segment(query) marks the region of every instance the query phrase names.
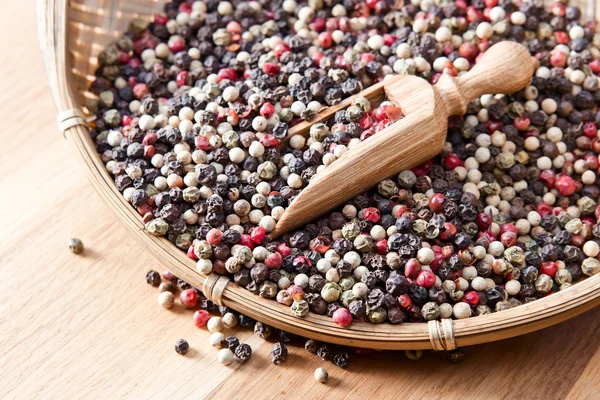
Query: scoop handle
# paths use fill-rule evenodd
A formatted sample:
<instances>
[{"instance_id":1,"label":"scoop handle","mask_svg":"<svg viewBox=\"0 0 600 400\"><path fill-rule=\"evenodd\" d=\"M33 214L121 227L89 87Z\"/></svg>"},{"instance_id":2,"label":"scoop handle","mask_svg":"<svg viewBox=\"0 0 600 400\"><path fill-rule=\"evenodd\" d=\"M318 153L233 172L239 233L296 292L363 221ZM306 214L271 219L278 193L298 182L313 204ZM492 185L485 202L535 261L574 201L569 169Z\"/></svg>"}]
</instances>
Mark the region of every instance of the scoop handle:
<instances>
[{"instance_id":1,"label":"scoop handle","mask_svg":"<svg viewBox=\"0 0 600 400\"><path fill-rule=\"evenodd\" d=\"M526 47L518 43L506 41L498 43L490 47L475 66L468 72L458 77L453 77L446 74L442 75L434 87L444 100L449 115L460 115L464 114L470 101L485 94L510 94L518 91L526 87L539 63L529 52Z\"/></svg>"}]
</instances>

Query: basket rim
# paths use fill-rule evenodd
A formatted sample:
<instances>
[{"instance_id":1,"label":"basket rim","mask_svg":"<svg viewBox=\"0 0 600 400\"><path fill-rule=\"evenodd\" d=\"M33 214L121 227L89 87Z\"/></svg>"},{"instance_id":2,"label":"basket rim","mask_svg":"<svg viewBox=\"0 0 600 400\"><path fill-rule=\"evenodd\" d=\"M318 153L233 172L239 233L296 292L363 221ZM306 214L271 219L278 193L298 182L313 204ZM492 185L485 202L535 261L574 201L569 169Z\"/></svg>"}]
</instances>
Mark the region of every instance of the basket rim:
<instances>
[{"instance_id":1,"label":"basket rim","mask_svg":"<svg viewBox=\"0 0 600 400\"><path fill-rule=\"evenodd\" d=\"M297 318L290 314L289 308L273 300L262 298L230 282L224 290L223 297L224 304L255 319L286 331L306 337L344 345L380 349L429 349L433 347L427 323L405 323L400 325L353 322L349 328L340 328L328 317L309 313L305 318ZM529 303L503 311L465 319L453 320L454 336L457 346L466 346L504 339L538 330L563 321L600 304L600 274L588 278L566 289ZM90 182L112 211L157 260L177 275L199 288L203 287L206 278L195 271L195 261L165 238L153 236L146 231L142 218L116 188L96 149L86 127L75 125L66 128L63 133L73 147ZM71 86L72 72L69 68L65 49L67 32L64 26L68 20L67 0L38 0L38 24L44 59L53 98L59 114L74 107L81 108Z\"/></svg>"}]
</instances>

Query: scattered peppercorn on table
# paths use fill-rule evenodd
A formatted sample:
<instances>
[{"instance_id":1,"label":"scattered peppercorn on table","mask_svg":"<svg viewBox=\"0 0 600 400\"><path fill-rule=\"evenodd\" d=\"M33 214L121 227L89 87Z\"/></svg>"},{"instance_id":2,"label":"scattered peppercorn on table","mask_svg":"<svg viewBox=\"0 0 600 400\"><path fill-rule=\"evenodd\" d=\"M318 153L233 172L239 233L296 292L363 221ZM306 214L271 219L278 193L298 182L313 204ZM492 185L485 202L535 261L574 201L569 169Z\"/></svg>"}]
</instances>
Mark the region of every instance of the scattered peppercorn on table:
<instances>
[{"instance_id":1,"label":"scattered peppercorn on table","mask_svg":"<svg viewBox=\"0 0 600 400\"><path fill-rule=\"evenodd\" d=\"M42 70L35 34L28 27L35 23L32 4L8 5L2 17L0 46L9 54L0 67L1 76L10 76L11 85L3 79L0 99L7 105L0 113L10 127L1 132L7 160L0 164L3 188L18 188L18 193L1 196L0 269L5 282L0 301L0 398L202 398L273 398L310 398L328 395L342 398L403 396L409 398L487 398L508 397L539 398L594 397L600 386L594 379L598 374L600 310L591 311L568 322L524 337L466 349L467 357L459 367L447 363L440 354L429 353L416 363L408 360L400 353L375 353L354 358L348 370L339 369L296 347L291 347L287 362L279 366L270 365L271 344L253 336L251 332L240 332L239 338L253 345L254 356L243 367L234 369L216 364L208 332L196 329L180 305L165 313L141 277L148 269L159 267L129 235L95 193L84 178L66 144L56 133L53 107ZM65 244L73 235L81 238L86 248L81 256L74 256ZM177 355L172 347L178 338L185 338L191 346L186 356ZM329 375L326 386L314 381L312 372L323 366ZM31 178L43 170L43 178L32 185ZM19 47L8 40L19 36ZM11 82L28 82L18 87Z\"/></svg>"}]
</instances>

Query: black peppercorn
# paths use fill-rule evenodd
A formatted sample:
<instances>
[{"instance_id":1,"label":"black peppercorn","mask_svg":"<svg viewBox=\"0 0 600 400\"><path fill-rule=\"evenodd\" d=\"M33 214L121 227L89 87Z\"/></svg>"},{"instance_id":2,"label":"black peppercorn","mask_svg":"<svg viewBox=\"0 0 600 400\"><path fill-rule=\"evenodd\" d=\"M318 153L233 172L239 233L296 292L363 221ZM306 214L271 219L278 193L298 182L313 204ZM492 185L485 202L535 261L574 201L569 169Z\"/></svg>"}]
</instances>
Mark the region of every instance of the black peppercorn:
<instances>
[{"instance_id":1,"label":"black peppercorn","mask_svg":"<svg viewBox=\"0 0 600 400\"><path fill-rule=\"evenodd\" d=\"M286 361L288 357L288 350L284 343L280 342L276 342L278 343L275 343L272 349L271 354L273 364L278 365Z\"/></svg>"}]
</instances>

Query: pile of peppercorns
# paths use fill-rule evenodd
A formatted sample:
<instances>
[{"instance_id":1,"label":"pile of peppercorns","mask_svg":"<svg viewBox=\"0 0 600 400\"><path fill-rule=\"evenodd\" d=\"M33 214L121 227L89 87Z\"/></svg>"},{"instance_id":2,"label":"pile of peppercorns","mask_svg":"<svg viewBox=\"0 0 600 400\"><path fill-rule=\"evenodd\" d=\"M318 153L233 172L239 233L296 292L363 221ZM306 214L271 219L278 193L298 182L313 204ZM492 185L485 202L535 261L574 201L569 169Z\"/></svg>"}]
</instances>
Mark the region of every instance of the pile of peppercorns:
<instances>
[{"instance_id":1,"label":"pile of peppercorns","mask_svg":"<svg viewBox=\"0 0 600 400\"><path fill-rule=\"evenodd\" d=\"M396 323L467 317L508 309L569 287L573 282L600 272L600 233L597 176L600 164L599 113L600 38L593 24L579 24L580 10L558 2L545 9L536 1L482 0L445 2L416 0L404 5L382 0L234 1L176 1L166 4L164 14L156 15L153 23L134 20L126 34L100 54L97 78L91 88L99 97L90 107L98 115L91 135L117 187L143 217L150 234L164 236L197 261L198 273L229 275L241 288L290 306L293 314L303 316L309 311L329 315L342 327L356 320ZM487 94L469 104L466 116L450 118L444 153L427 163L380 182L375 188L299 230L274 241L265 238L288 205L313 176L358 142L400 117L396 108L386 104L374 109L362 98L330 121L313 125L309 137L295 136L284 143L289 127L301 120L311 120L322 107L333 105L391 74L415 74L435 84L442 73L456 76L467 71L492 44L504 40L522 42L541 63L529 87L512 96ZM196 290L180 281L181 289Z\"/></svg>"}]
</instances>

